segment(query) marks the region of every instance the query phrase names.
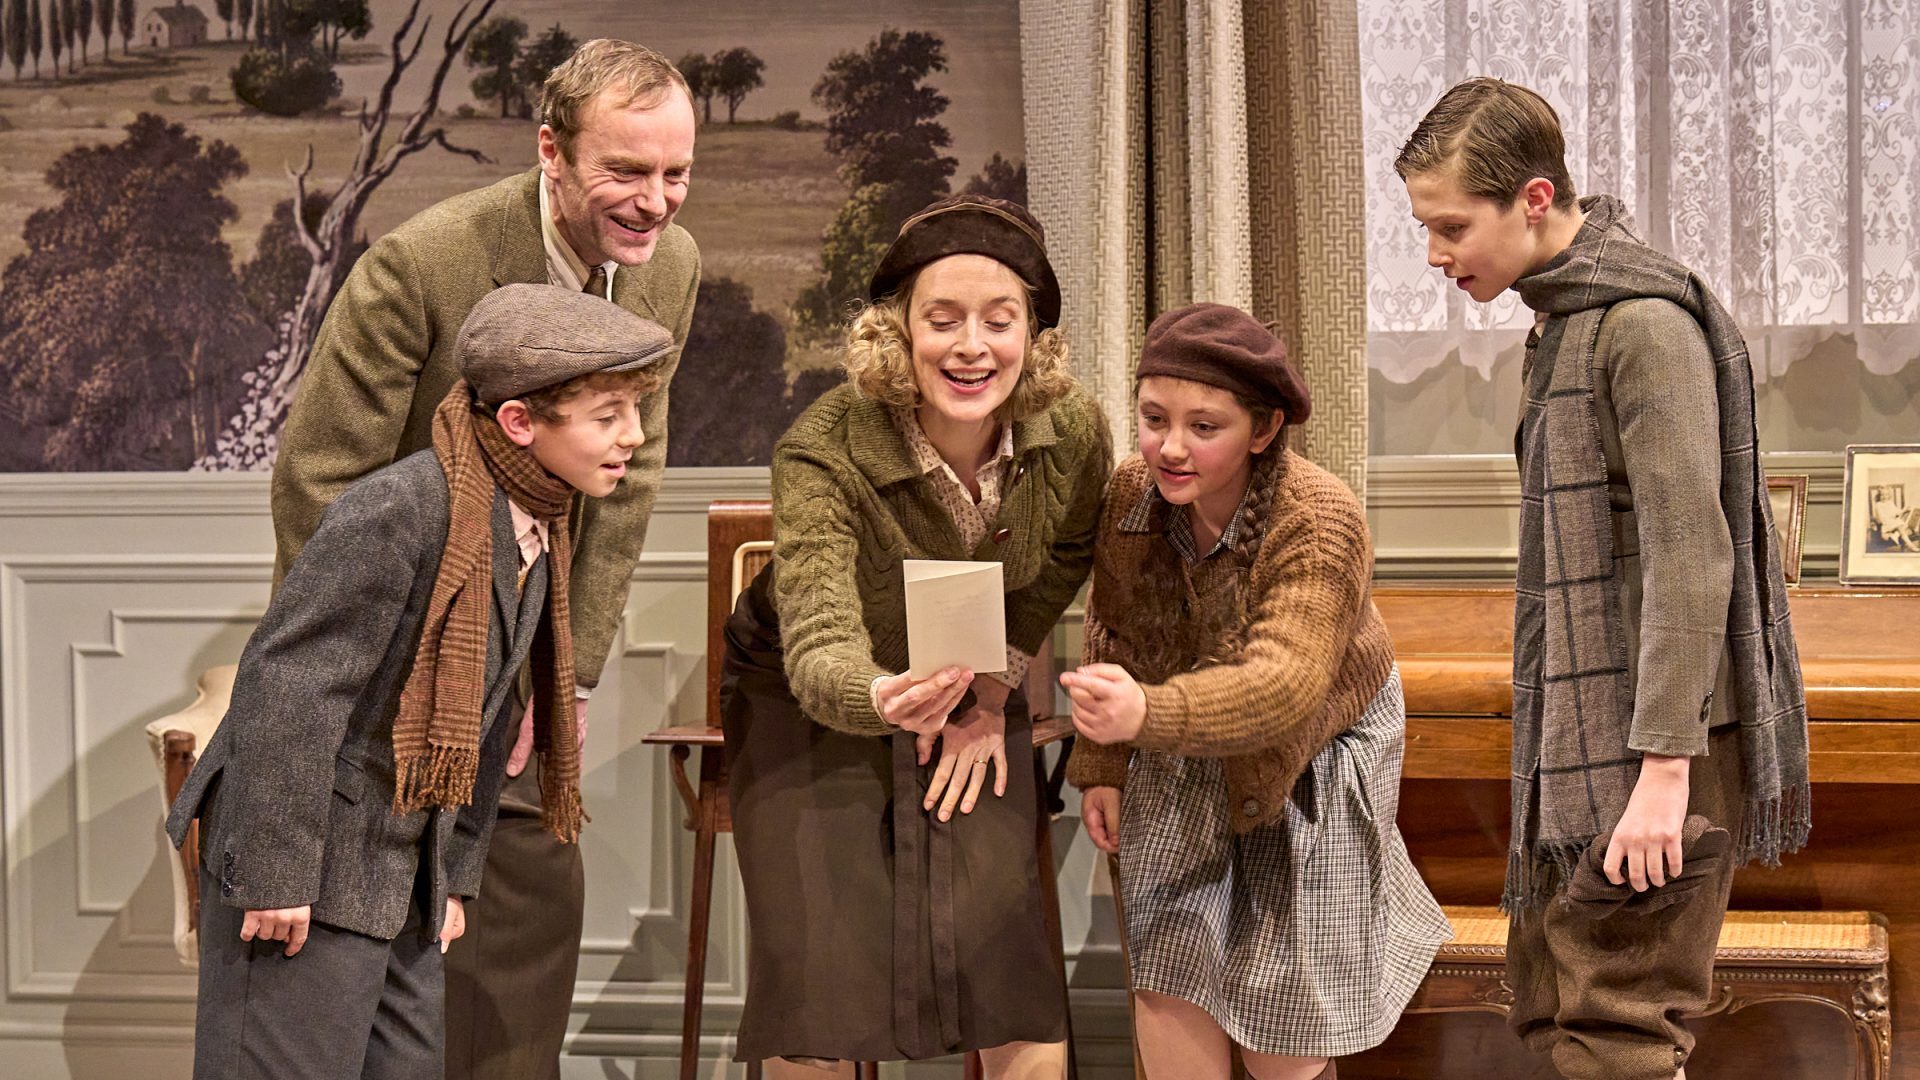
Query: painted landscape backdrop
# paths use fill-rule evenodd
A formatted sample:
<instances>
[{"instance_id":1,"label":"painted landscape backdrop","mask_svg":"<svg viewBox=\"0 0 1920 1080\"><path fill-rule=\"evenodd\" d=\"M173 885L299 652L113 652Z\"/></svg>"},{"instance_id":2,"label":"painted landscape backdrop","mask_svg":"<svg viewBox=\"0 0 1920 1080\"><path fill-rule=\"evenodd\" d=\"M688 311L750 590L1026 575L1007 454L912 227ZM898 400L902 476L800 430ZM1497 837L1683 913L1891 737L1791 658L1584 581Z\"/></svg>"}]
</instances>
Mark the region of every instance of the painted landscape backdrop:
<instances>
[{"instance_id":1,"label":"painted landscape backdrop","mask_svg":"<svg viewBox=\"0 0 1920 1080\"><path fill-rule=\"evenodd\" d=\"M217 0L155 5L117 0L0 0L0 471L265 469L325 306L365 245L425 206L532 166L540 80L580 41L606 35L644 42L682 63L697 91L701 121L691 193L678 219L700 242L705 268L696 315L672 399L671 465L760 465L790 417L834 380L834 331L902 217L942 193L965 188L1025 198L1018 0L717 0L696 4L532 0Z\"/></svg>"}]
</instances>

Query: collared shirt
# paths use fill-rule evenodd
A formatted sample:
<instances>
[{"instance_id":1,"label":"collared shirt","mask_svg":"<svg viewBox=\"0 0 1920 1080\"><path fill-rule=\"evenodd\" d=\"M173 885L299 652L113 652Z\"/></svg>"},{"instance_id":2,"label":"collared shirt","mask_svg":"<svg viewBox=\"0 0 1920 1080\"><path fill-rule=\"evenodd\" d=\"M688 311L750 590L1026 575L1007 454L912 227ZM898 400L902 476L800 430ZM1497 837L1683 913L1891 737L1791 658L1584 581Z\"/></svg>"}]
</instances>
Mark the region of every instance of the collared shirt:
<instances>
[{"instance_id":1,"label":"collared shirt","mask_svg":"<svg viewBox=\"0 0 1920 1080\"><path fill-rule=\"evenodd\" d=\"M561 233L551 211L548 178L543 174L538 185L539 197L539 213L550 284L576 291L584 291L592 269L585 264ZM610 260L600 267L605 271L606 285L606 299L613 300L613 281L619 266L617 262Z\"/></svg>"},{"instance_id":2,"label":"collared shirt","mask_svg":"<svg viewBox=\"0 0 1920 1080\"><path fill-rule=\"evenodd\" d=\"M548 523L536 518L510 497L508 505L515 535L519 548L519 576L522 586L528 572L548 545Z\"/></svg>"},{"instance_id":3,"label":"collared shirt","mask_svg":"<svg viewBox=\"0 0 1920 1080\"><path fill-rule=\"evenodd\" d=\"M1168 541L1188 564L1196 564L1224 550L1231 550L1238 541L1245 526L1245 513L1251 485L1245 491L1217 541L1204 553L1199 552L1188 515L1183 508L1165 502L1157 486L1149 485L1123 520L1120 529L1131 532L1141 532L1146 530L1157 505L1167 507L1165 531Z\"/></svg>"},{"instance_id":4,"label":"collared shirt","mask_svg":"<svg viewBox=\"0 0 1920 1080\"><path fill-rule=\"evenodd\" d=\"M912 410L896 407L888 410L922 473L931 479L936 496L959 534L964 547L972 551L986 538L1000 510L1004 486L1014 458L1012 424L1001 424L998 446L989 460L978 469L974 478L981 494L977 502L949 464L940 456ZM1008 645L1006 672L988 674L995 680L1015 689L1020 688L1033 657Z\"/></svg>"}]
</instances>

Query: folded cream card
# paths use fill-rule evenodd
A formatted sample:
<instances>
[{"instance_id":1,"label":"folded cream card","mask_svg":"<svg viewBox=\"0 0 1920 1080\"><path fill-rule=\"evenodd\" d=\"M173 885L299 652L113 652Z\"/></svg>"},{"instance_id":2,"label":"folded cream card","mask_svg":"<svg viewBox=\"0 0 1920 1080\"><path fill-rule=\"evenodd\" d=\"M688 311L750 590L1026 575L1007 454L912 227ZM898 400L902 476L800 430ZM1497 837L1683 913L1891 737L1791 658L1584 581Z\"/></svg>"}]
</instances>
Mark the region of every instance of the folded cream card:
<instances>
[{"instance_id":1,"label":"folded cream card","mask_svg":"<svg viewBox=\"0 0 1920 1080\"><path fill-rule=\"evenodd\" d=\"M948 665L962 666L978 674L1006 671L1005 604L1002 565L996 562L905 560L903 564L908 627L910 672L915 678L926 678Z\"/></svg>"}]
</instances>

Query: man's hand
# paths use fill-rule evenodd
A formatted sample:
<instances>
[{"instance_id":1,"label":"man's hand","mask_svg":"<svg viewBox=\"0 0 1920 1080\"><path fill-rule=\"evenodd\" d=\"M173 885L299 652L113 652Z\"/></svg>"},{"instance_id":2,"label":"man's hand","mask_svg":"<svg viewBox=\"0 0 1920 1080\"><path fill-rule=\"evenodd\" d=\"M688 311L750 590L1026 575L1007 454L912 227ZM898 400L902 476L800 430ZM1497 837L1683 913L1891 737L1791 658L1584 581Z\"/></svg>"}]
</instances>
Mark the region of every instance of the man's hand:
<instances>
[{"instance_id":1,"label":"man's hand","mask_svg":"<svg viewBox=\"0 0 1920 1080\"><path fill-rule=\"evenodd\" d=\"M523 712L517 736L506 766L506 775L511 778L520 775L524 770L532 752L534 740L533 706L530 701ZM588 699L575 697L574 703L576 738L576 747L583 751L587 725Z\"/></svg>"},{"instance_id":2,"label":"man's hand","mask_svg":"<svg viewBox=\"0 0 1920 1080\"><path fill-rule=\"evenodd\" d=\"M1101 746L1128 742L1138 737L1146 717L1146 699L1140 686L1126 670L1114 664L1090 664L1062 674L1059 681L1068 691L1072 704L1072 721L1080 733Z\"/></svg>"},{"instance_id":3,"label":"man's hand","mask_svg":"<svg viewBox=\"0 0 1920 1080\"><path fill-rule=\"evenodd\" d=\"M466 924L463 899L449 894L446 904L446 909L439 940L441 954L446 953L450 944L464 935Z\"/></svg>"},{"instance_id":4,"label":"man's hand","mask_svg":"<svg viewBox=\"0 0 1920 1080\"><path fill-rule=\"evenodd\" d=\"M1630 881L1636 893L1666 885L1669 875L1678 875L1682 869L1682 831L1686 816L1689 791L1689 758L1645 754L1642 769L1626 809L1610 838L1604 859L1605 874L1615 886Z\"/></svg>"},{"instance_id":5,"label":"man's hand","mask_svg":"<svg viewBox=\"0 0 1920 1080\"><path fill-rule=\"evenodd\" d=\"M1109 854L1117 854L1118 848L1121 803L1121 792L1117 787L1099 786L1082 790L1081 817L1088 836L1098 849Z\"/></svg>"},{"instance_id":6,"label":"man's hand","mask_svg":"<svg viewBox=\"0 0 1920 1080\"><path fill-rule=\"evenodd\" d=\"M905 673L880 678L874 683L873 695L876 708L883 720L890 725L918 735L927 735L940 730L953 707L957 704L973 680L973 673L967 669L950 666L923 680L917 680Z\"/></svg>"},{"instance_id":7,"label":"man's hand","mask_svg":"<svg viewBox=\"0 0 1920 1080\"><path fill-rule=\"evenodd\" d=\"M311 905L290 908L247 910L244 915L240 936L241 941L268 940L286 942L285 956L291 958L301 950L308 936L311 917Z\"/></svg>"}]
</instances>

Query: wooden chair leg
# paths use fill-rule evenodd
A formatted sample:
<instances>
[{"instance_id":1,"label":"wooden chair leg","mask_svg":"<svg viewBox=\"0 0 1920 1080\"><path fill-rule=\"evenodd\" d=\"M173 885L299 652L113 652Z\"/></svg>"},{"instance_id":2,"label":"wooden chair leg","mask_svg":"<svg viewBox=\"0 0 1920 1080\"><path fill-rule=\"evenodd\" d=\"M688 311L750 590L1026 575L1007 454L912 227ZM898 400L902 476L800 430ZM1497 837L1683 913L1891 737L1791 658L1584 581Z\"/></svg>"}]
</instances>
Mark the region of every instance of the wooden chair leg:
<instances>
[{"instance_id":1,"label":"wooden chair leg","mask_svg":"<svg viewBox=\"0 0 1920 1080\"><path fill-rule=\"evenodd\" d=\"M1134 1073L1136 1080L1146 1080L1146 1072L1141 1058L1137 1034L1136 1011L1136 1002L1131 986L1130 958L1127 947L1124 905L1117 857L1108 854L1107 861L1119 933L1123 978L1127 993L1131 1045L1133 1050Z\"/></svg>"},{"instance_id":2,"label":"wooden chair leg","mask_svg":"<svg viewBox=\"0 0 1920 1080\"><path fill-rule=\"evenodd\" d=\"M861 1062L856 1065L857 1080L879 1080L879 1065L875 1062Z\"/></svg>"},{"instance_id":3,"label":"wooden chair leg","mask_svg":"<svg viewBox=\"0 0 1920 1080\"><path fill-rule=\"evenodd\" d=\"M716 837L711 821L703 818L697 827L691 910L689 914L689 930L679 1076L680 1080L696 1080L699 1063L699 1041L712 893Z\"/></svg>"},{"instance_id":4,"label":"wooden chair leg","mask_svg":"<svg viewBox=\"0 0 1920 1080\"><path fill-rule=\"evenodd\" d=\"M746 1074L747 1080L762 1080L762 1065L760 1061L756 1060L752 1060L747 1063L746 1068Z\"/></svg>"},{"instance_id":5,"label":"wooden chair leg","mask_svg":"<svg viewBox=\"0 0 1920 1080\"><path fill-rule=\"evenodd\" d=\"M963 1074L964 1080L984 1080L984 1067L979 1051L970 1051L964 1056L963 1067Z\"/></svg>"},{"instance_id":6,"label":"wooden chair leg","mask_svg":"<svg viewBox=\"0 0 1920 1080\"><path fill-rule=\"evenodd\" d=\"M1064 956L1064 933L1060 905L1059 889L1051 839L1051 819L1048 809L1049 798L1043 748L1034 751L1034 770L1038 805L1035 840L1037 867L1042 896L1042 913L1055 965L1060 976L1064 994L1066 990L1066 968ZM1066 1075L1069 1080L1078 1080L1070 996L1068 992L1066 1003Z\"/></svg>"}]
</instances>

